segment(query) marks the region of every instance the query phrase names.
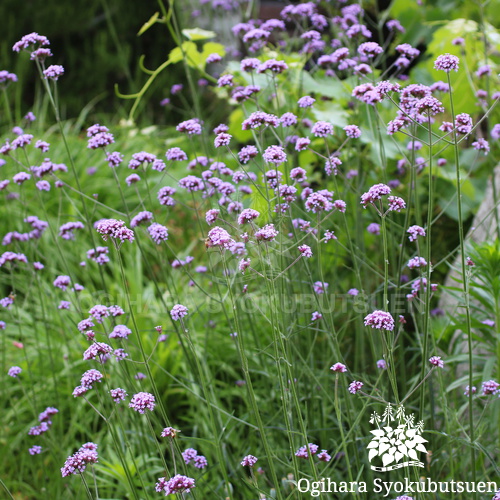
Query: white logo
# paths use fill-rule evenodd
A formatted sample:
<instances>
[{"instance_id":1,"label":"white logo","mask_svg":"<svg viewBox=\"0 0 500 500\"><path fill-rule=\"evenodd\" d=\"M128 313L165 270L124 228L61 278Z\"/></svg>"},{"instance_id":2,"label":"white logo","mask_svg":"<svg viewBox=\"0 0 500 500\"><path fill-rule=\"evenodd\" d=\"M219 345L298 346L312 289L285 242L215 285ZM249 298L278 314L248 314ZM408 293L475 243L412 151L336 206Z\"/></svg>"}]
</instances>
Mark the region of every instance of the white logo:
<instances>
[{"instance_id":1,"label":"white logo","mask_svg":"<svg viewBox=\"0 0 500 500\"><path fill-rule=\"evenodd\" d=\"M368 456L370 463L376 457L380 457L383 467L371 465L371 469L376 471L383 472L405 467L413 466L424 467L423 463L419 461L417 452L428 453L423 443L428 441L421 436L423 429L423 421L418 422L416 426L414 426L415 419L414 415L406 415L403 405L397 407L395 417L393 411L393 407L389 404L386 408L381 416L374 412L370 419L370 424L377 424L377 429L370 431L374 437L367 447L370 451ZM403 459L411 459L402 462Z\"/></svg>"}]
</instances>

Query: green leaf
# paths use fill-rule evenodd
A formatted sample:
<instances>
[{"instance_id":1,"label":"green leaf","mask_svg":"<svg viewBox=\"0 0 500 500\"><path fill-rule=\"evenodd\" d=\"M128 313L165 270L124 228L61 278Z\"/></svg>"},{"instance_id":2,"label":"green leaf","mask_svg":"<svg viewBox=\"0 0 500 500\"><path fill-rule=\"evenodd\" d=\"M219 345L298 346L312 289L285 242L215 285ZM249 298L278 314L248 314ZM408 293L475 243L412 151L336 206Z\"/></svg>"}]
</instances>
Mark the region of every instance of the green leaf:
<instances>
[{"instance_id":1,"label":"green leaf","mask_svg":"<svg viewBox=\"0 0 500 500\"><path fill-rule=\"evenodd\" d=\"M245 117L241 108L236 108L231 114L229 118L229 132L237 141L241 143L245 143L251 140L253 136L251 131L241 129L242 123Z\"/></svg>"},{"instance_id":2,"label":"green leaf","mask_svg":"<svg viewBox=\"0 0 500 500\"><path fill-rule=\"evenodd\" d=\"M144 23L137 34L137 36L140 36L145 32L158 21L159 13L160 12L155 12L148 21Z\"/></svg>"},{"instance_id":3,"label":"green leaf","mask_svg":"<svg viewBox=\"0 0 500 500\"><path fill-rule=\"evenodd\" d=\"M212 42L208 42L203 45L201 55L202 53L203 59L204 60L206 60L207 56L213 53L215 53L223 57L226 55L226 51L225 46L219 43Z\"/></svg>"},{"instance_id":4,"label":"green leaf","mask_svg":"<svg viewBox=\"0 0 500 500\"><path fill-rule=\"evenodd\" d=\"M188 40L195 41L210 39L215 37L216 33L212 31L205 30L200 28L194 28L192 29L182 29L182 33Z\"/></svg>"},{"instance_id":5,"label":"green leaf","mask_svg":"<svg viewBox=\"0 0 500 500\"><path fill-rule=\"evenodd\" d=\"M187 63L190 67L199 67L204 61L202 54L198 51L195 43L191 41L182 43L182 47L177 47L172 50L169 55L169 59L172 63L176 63L182 61L185 55Z\"/></svg>"}]
</instances>

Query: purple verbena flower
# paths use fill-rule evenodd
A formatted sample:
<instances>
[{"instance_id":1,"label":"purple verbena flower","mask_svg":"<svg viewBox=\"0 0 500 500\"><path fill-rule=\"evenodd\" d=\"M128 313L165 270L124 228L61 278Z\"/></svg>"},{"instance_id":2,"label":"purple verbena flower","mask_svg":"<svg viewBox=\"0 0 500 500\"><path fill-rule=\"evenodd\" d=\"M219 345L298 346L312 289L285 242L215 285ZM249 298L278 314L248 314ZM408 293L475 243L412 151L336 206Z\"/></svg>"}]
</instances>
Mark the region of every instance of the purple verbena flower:
<instances>
[{"instance_id":1,"label":"purple verbena flower","mask_svg":"<svg viewBox=\"0 0 500 500\"><path fill-rule=\"evenodd\" d=\"M152 394L145 392L139 392L132 397L130 402L129 407L142 414L144 414L146 410L153 411L155 407L155 398Z\"/></svg>"},{"instance_id":2,"label":"purple verbena flower","mask_svg":"<svg viewBox=\"0 0 500 500\"><path fill-rule=\"evenodd\" d=\"M174 321L178 321L184 317L188 314L188 308L180 304L175 304L170 312L171 317Z\"/></svg>"},{"instance_id":3,"label":"purple verbena flower","mask_svg":"<svg viewBox=\"0 0 500 500\"><path fill-rule=\"evenodd\" d=\"M376 310L369 314L364 318L364 322L365 326L370 326L375 329L381 329L389 331L394 331L394 320L390 313L380 310Z\"/></svg>"}]
</instances>

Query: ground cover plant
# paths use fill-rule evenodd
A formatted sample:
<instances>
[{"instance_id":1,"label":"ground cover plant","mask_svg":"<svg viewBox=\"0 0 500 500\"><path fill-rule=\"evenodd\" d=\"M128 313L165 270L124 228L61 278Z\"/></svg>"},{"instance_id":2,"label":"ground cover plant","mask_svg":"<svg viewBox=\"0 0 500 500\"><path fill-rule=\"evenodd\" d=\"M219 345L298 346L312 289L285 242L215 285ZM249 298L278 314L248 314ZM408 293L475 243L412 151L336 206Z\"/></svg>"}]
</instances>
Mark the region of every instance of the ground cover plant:
<instances>
[{"instance_id":1,"label":"ground cover plant","mask_svg":"<svg viewBox=\"0 0 500 500\"><path fill-rule=\"evenodd\" d=\"M88 109L76 120L61 120L58 84L68 72L42 33L21 34L13 49L38 74L45 93L16 122L10 95L19 78L7 69L0 71L5 129L0 146L2 252L0 258L1 401L3 407L0 438L3 453L0 486L4 498L110 499L191 498L237 499L304 498L499 498L500 292L498 238L472 246L466 233L496 166L499 149L498 33L487 17L494 5L474 4L474 20L457 18L417 30L412 22L424 6L395 1L385 10L347 2L307 2L283 5L274 18L259 19L257 4L213 1L200 7L214 20L231 13L233 42L224 44L197 16L163 4L139 32L160 24L175 47L157 69L148 69L145 56L143 87L115 90L129 106L127 120L88 121ZM141 112L152 88L174 68L186 77L172 83L158 107L183 119L166 127L142 121ZM456 255L458 281L450 288L442 285ZM439 308L443 293L454 296L454 308ZM490 208L498 228L496 204ZM429 493L430 483L444 485Z\"/></svg>"}]
</instances>

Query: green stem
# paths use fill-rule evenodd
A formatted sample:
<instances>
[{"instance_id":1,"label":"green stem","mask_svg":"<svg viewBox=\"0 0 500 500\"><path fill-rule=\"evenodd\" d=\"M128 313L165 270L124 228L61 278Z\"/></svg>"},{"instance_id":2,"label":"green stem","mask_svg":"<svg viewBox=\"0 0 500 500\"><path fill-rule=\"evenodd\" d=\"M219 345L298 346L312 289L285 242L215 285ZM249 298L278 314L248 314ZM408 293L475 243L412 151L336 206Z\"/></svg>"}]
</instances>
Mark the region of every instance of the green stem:
<instances>
[{"instance_id":1,"label":"green stem","mask_svg":"<svg viewBox=\"0 0 500 500\"><path fill-rule=\"evenodd\" d=\"M465 312L466 316L466 330L468 349L469 379L469 387L472 388L473 384L473 355L472 342L471 319L469 297L469 283L466 273L466 264L463 219L462 213L460 161L457 140L456 128L453 128L453 134L454 152L455 160L457 191L458 225L460 248L460 255ZM475 449L474 444L475 438L473 408L473 398L469 397L468 405L469 421L469 427L471 462L471 471L473 483L476 481L476 470ZM452 119L452 123L455 124L455 114L452 93L450 89L450 102ZM451 90L451 81L449 73L447 73L448 84ZM477 499L476 493L473 493L472 499Z\"/></svg>"}]
</instances>

